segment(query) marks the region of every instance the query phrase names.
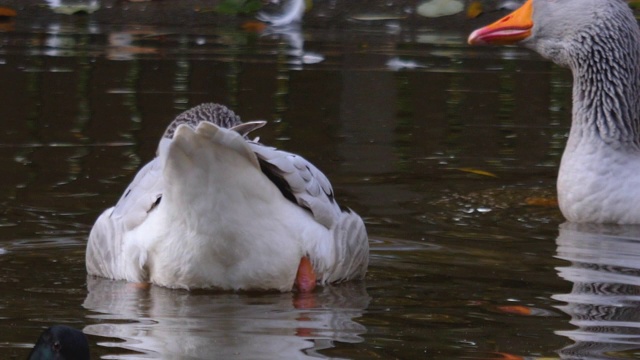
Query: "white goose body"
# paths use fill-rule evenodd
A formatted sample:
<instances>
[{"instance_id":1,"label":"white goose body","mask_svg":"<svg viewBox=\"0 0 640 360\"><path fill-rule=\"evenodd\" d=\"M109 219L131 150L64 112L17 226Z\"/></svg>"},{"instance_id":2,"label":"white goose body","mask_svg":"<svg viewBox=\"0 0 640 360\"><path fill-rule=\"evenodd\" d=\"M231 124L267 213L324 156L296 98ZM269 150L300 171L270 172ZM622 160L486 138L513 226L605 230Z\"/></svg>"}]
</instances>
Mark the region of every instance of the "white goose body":
<instances>
[{"instance_id":1,"label":"white goose body","mask_svg":"<svg viewBox=\"0 0 640 360\"><path fill-rule=\"evenodd\" d=\"M149 282L170 288L215 288L233 290L292 290L301 258L309 257L320 284L364 278L368 262L368 240L362 219L350 210L341 210L333 198L333 192L327 179L318 169L301 157L247 140L241 135L263 125L263 123L240 123L234 113L219 105L203 104L180 115L169 128L160 143L157 157L141 170L116 206L105 211L98 219L91 232L87 249L87 269L89 274L135 282Z\"/></svg>"},{"instance_id":2,"label":"white goose body","mask_svg":"<svg viewBox=\"0 0 640 360\"><path fill-rule=\"evenodd\" d=\"M559 206L566 219L573 222L609 223L630 224L640 223L640 153L633 151L626 152L613 148L598 138L585 138L570 135L560 166L557 185Z\"/></svg>"},{"instance_id":3,"label":"white goose body","mask_svg":"<svg viewBox=\"0 0 640 360\"><path fill-rule=\"evenodd\" d=\"M573 108L571 129L559 170L557 189L560 208L564 216L571 222L612 223L627 224L640 223L640 31L631 10L623 0L528 0L520 9L490 25L473 32L468 39L471 44L494 43L502 44L519 42L560 65L571 68L573 76Z\"/></svg>"}]
</instances>

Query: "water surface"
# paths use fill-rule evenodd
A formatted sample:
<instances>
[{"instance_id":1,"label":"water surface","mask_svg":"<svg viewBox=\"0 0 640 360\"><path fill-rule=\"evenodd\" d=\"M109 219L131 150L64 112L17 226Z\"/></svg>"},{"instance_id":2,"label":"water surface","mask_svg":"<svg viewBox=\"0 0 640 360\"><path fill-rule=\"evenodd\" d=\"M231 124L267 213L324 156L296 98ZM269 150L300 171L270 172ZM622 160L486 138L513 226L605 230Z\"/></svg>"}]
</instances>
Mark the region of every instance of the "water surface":
<instances>
[{"instance_id":1,"label":"water surface","mask_svg":"<svg viewBox=\"0 0 640 360\"><path fill-rule=\"evenodd\" d=\"M638 330L638 231L633 228L576 228L565 224L554 203L555 178L570 119L571 74L520 48L470 48L464 43L471 24L440 26L404 21L343 21L338 27L325 22L301 29L269 30L263 34L246 32L233 25L188 28L102 24L89 17L70 17L51 23L16 22L0 35L0 90L5 104L0 107L0 170L0 353L23 359L44 326L63 322L87 332L94 356L110 359L308 358L563 359L640 357ZM264 119L270 123L258 133L264 143L301 154L322 169L332 181L339 201L364 216L371 239L371 266L366 281L323 288L312 294L190 292L153 287L147 288L85 276L84 251L87 235L98 213L115 203L139 167L151 159L165 126L181 111L210 100L228 105L245 120Z\"/></svg>"}]
</instances>

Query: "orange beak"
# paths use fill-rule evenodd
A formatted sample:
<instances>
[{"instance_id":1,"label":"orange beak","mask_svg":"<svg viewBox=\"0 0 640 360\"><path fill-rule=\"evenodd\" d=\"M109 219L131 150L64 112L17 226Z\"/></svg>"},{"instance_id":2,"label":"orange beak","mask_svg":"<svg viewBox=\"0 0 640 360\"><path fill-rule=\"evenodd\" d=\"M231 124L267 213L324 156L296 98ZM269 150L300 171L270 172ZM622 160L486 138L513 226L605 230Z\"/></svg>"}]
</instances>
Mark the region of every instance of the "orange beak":
<instances>
[{"instance_id":1,"label":"orange beak","mask_svg":"<svg viewBox=\"0 0 640 360\"><path fill-rule=\"evenodd\" d=\"M512 44L523 40L531 35L531 30L533 26L532 13L533 15L533 0L527 0L522 6L510 14L491 24L476 30L472 32L468 39L468 43L472 45L489 44Z\"/></svg>"}]
</instances>

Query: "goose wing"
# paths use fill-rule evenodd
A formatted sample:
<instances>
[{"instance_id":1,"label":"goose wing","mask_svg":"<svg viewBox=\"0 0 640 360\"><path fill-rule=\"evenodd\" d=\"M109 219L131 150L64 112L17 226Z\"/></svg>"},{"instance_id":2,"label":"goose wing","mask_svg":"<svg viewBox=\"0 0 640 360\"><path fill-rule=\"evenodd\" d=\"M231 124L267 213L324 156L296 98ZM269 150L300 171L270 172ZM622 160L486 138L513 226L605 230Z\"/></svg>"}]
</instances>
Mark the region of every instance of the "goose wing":
<instances>
[{"instance_id":1,"label":"goose wing","mask_svg":"<svg viewBox=\"0 0 640 360\"><path fill-rule=\"evenodd\" d=\"M322 275L321 281L327 283L364 277L368 264L369 251L368 238L363 220L358 214L347 208L341 208L335 200L333 188L327 177L317 168L303 157L254 142L248 144L256 154L263 172L280 190L285 197L311 212L316 221L331 231L333 240L331 244L324 243L314 244L310 255L313 259L314 269Z\"/></svg>"},{"instance_id":2,"label":"goose wing","mask_svg":"<svg viewBox=\"0 0 640 360\"><path fill-rule=\"evenodd\" d=\"M157 157L141 168L114 207L111 216L114 219L118 219L124 223L126 230L130 230L136 227L144 221L150 211L152 211L161 199L164 188L164 183L162 174L164 166L163 159Z\"/></svg>"},{"instance_id":3,"label":"goose wing","mask_svg":"<svg viewBox=\"0 0 640 360\"><path fill-rule=\"evenodd\" d=\"M158 205L164 190L164 183L163 174L165 155L171 140L163 138L160 143L158 156L141 168L114 207L107 209L99 216L91 230L86 251L86 266L89 274L114 279L125 279L137 281L142 281L145 275L135 267L125 266L125 234L143 223L153 209Z\"/></svg>"},{"instance_id":4,"label":"goose wing","mask_svg":"<svg viewBox=\"0 0 640 360\"><path fill-rule=\"evenodd\" d=\"M327 177L318 169L303 157L254 142L250 142L249 146L255 152L263 172L280 190L285 197L311 212L316 220L328 228L332 228L340 215L341 211L335 200L333 189Z\"/></svg>"}]
</instances>

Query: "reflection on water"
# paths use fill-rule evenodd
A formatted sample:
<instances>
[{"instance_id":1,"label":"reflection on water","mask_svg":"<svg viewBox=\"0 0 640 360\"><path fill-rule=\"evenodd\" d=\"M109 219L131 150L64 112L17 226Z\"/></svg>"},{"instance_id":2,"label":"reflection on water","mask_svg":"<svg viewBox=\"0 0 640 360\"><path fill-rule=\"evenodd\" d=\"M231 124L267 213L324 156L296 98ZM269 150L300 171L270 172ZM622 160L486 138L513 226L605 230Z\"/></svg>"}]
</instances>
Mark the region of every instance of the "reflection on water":
<instances>
[{"instance_id":1,"label":"reflection on water","mask_svg":"<svg viewBox=\"0 0 640 360\"><path fill-rule=\"evenodd\" d=\"M558 268L559 275L574 284L570 294L555 295L554 299L568 303L558 307L572 317L570 323L578 327L574 330L556 332L573 340L575 344L563 348L559 353L563 359L626 359L640 353L640 226L604 226L581 224L562 224L557 242L558 246L557 257L571 262L571 266Z\"/></svg>"},{"instance_id":2,"label":"reflection on water","mask_svg":"<svg viewBox=\"0 0 640 360\"><path fill-rule=\"evenodd\" d=\"M261 37L281 40L285 47L283 53L290 58L284 61L290 65L292 69L300 69L300 66L304 64L315 64L324 60L323 55L313 52L305 51L304 46L304 39L301 26L299 23L296 23L283 26L269 26L261 33Z\"/></svg>"},{"instance_id":3,"label":"reflection on water","mask_svg":"<svg viewBox=\"0 0 640 360\"><path fill-rule=\"evenodd\" d=\"M370 300L362 281L324 288L311 294L272 293L250 296L239 294L177 291L158 287L141 288L129 283L87 277L89 293L83 305L87 309L99 314L89 316L105 322L87 326L84 330L87 334L121 339L125 342L110 343L100 342L104 346L116 346L154 357L171 358L203 358L238 359L267 358L295 359L318 356L317 351L334 347L334 342L353 343L362 342L366 328L352 319L361 317Z\"/></svg>"},{"instance_id":4,"label":"reflection on water","mask_svg":"<svg viewBox=\"0 0 640 360\"><path fill-rule=\"evenodd\" d=\"M70 15L78 13L91 13L97 11L100 7L99 0L46 0L46 2L53 12L63 14Z\"/></svg>"}]
</instances>

